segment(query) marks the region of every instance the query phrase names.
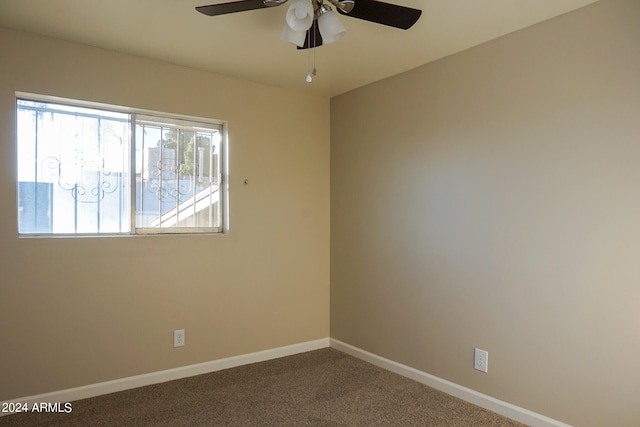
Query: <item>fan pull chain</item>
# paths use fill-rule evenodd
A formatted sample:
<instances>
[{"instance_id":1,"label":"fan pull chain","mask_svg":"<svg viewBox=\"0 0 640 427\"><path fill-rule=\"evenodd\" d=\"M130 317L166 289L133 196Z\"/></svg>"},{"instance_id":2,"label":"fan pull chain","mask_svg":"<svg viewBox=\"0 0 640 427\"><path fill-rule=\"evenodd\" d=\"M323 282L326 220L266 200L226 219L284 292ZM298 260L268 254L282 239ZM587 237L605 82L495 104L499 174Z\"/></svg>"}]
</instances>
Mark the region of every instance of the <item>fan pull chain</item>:
<instances>
[{"instance_id":1,"label":"fan pull chain","mask_svg":"<svg viewBox=\"0 0 640 427\"><path fill-rule=\"evenodd\" d=\"M306 81L307 83L311 83L313 80L311 68L311 54L310 50L312 49L309 49L307 53L307 57L308 67L307 66L308 73L306 77Z\"/></svg>"},{"instance_id":2,"label":"fan pull chain","mask_svg":"<svg viewBox=\"0 0 640 427\"><path fill-rule=\"evenodd\" d=\"M316 64L316 49L314 46L313 53L313 68L312 72L313 76L315 76L317 75Z\"/></svg>"},{"instance_id":3,"label":"fan pull chain","mask_svg":"<svg viewBox=\"0 0 640 427\"><path fill-rule=\"evenodd\" d=\"M315 36L316 38L316 32L312 31L313 25L308 31L308 38L310 43L313 47L308 49L308 53L307 57L308 61L308 73L306 78L306 82L310 84L313 80L313 77L317 75L316 62L316 41ZM311 50L313 50L313 69L311 69ZM313 42L312 40L313 37Z\"/></svg>"}]
</instances>

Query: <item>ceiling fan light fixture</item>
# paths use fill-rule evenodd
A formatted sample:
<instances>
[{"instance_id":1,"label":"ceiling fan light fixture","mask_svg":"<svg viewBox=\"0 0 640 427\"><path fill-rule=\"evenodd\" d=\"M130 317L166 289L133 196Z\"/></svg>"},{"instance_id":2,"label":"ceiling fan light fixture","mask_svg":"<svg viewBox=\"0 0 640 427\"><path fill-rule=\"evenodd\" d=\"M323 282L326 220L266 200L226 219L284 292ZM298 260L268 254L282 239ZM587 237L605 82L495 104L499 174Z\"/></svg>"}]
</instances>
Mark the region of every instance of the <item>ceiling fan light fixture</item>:
<instances>
[{"instance_id":1,"label":"ceiling fan light fixture","mask_svg":"<svg viewBox=\"0 0 640 427\"><path fill-rule=\"evenodd\" d=\"M285 24L280 36L280 39L287 42L292 43L300 47L303 47L307 33L306 31L296 31L291 28L288 24Z\"/></svg>"},{"instance_id":2,"label":"ceiling fan light fixture","mask_svg":"<svg viewBox=\"0 0 640 427\"><path fill-rule=\"evenodd\" d=\"M336 13L331 10L327 5L320 4L316 12L318 25L320 33L325 44L328 44L334 42L346 34L346 29L338 17Z\"/></svg>"},{"instance_id":3,"label":"ceiling fan light fixture","mask_svg":"<svg viewBox=\"0 0 640 427\"><path fill-rule=\"evenodd\" d=\"M303 32L308 30L313 23L314 17L314 8L311 0L294 0L290 6L286 14L286 23L293 31Z\"/></svg>"},{"instance_id":4,"label":"ceiling fan light fixture","mask_svg":"<svg viewBox=\"0 0 640 427\"><path fill-rule=\"evenodd\" d=\"M343 12L347 14L352 11L355 5L355 0L329 0L336 8Z\"/></svg>"}]
</instances>

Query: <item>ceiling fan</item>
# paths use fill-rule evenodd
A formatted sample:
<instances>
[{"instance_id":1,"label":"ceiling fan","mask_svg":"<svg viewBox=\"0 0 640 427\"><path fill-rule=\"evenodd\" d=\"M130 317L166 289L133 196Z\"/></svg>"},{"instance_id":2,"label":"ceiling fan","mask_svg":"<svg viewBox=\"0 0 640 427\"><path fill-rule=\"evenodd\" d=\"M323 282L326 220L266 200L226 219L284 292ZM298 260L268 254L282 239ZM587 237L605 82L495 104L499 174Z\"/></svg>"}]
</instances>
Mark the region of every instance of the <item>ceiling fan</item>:
<instances>
[{"instance_id":1,"label":"ceiling fan","mask_svg":"<svg viewBox=\"0 0 640 427\"><path fill-rule=\"evenodd\" d=\"M334 41L343 36L346 30L328 3L334 6L340 14L351 17L406 30L416 23L422 12L420 10L375 0L293 0L286 16L286 24L281 35L281 39L296 44L299 49L314 48ZM279 6L287 2L287 0L242 0L196 7L196 11L209 16L213 16Z\"/></svg>"}]
</instances>

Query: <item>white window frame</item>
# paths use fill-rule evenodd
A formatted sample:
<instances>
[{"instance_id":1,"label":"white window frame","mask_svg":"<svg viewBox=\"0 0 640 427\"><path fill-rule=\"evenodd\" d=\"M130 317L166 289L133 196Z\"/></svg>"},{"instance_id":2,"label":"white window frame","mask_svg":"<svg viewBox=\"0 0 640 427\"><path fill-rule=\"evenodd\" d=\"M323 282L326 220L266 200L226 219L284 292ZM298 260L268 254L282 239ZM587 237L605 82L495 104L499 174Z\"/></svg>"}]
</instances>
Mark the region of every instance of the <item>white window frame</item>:
<instances>
[{"instance_id":1,"label":"white window frame","mask_svg":"<svg viewBox=\"0 0 640 427\"><path fill-rule=\"evenodd\" d=\"M45 237L49 238L68 237L97 237L130 236L203 234L219 235L228 233L229 229L229 166L227 122L214 119L174 114L94 102L21 92L16 92L16 117L15 124L16 166L18 162L18 130L17 110L19 101L41 102L127 114L129 115L128 172L130 176L129 189L130 207L128 220L131 228L127 232L65 233L18 233L19 237ZM137 219L136 192L138 191L136 179L136 143L135 139L136 125L138 116L145 120L165 120L172 124L180 123L185 126L194 129L202 126L209 131L215 127L219 129L221 139L219 143L220 153L219 185L218 189L221 219L219 227L170 227L162 228L137 226ZM17 168L16 170L16 191L18 191ZM208 129L206 125L213 126ZM16 210L18 207L16 198Z\"/></svg>"}]
</instances>

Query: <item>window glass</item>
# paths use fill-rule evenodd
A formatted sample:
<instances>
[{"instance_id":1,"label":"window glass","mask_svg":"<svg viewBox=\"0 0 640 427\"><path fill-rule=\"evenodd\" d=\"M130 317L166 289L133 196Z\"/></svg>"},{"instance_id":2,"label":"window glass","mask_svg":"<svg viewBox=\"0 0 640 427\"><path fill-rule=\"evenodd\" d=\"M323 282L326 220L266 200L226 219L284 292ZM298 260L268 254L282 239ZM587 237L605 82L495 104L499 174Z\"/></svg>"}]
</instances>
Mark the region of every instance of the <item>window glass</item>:
<instances>
[{"instance_id":1,"label":"window glass","mask_svg":"<svg viewBox=\"0 0 640 427\"><path fill-rule=\"evenodd\" d=\"M176 120L169 122L142 116L135 118L136 128L136 185L138 197L136 201L136 223L138 228L197 228L206 227L221 228L220 174L221 129L213 125L205 128L195 126L199 124Z\"/></svg>"},{"instance_id":2,"label":"window glass","mask_svg":"<svg viewBox=\"0 0 640 427\"><path fill-rule=\"evenodd\" d=\"M223 232L226 194L223 186L224 170L223 128L220 123L107 110L31 100L19 99L17 103L18 203L18 234L104 234L190 232Z\"/></svg>"}]
</instances>

